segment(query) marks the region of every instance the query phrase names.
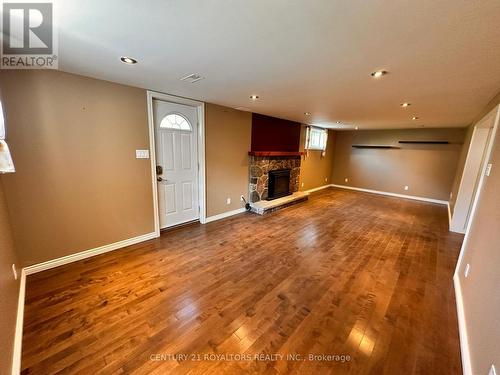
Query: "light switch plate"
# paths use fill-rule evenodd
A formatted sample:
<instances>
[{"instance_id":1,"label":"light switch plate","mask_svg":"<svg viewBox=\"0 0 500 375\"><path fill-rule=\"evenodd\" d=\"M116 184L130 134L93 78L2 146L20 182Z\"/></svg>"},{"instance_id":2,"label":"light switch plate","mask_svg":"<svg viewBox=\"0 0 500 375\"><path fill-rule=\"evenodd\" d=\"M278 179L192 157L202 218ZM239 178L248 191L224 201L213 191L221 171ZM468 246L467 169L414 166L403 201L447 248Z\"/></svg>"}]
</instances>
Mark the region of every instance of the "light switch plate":
<instances>
[{"instance_id":1,"label":"light switch plate","mask_svg":"<svg viewBox=\"0 0 500 375\"><path fill-rule=\"evenodd\" d=\"M492 167L492 165L493 164L489 163L486 168L485 174L486 176L490 176Z\"/></svg>"},{"instance_id":2,"label":"light switch plate","mask_svg":"<svg viewBox=\"0 0 500 375\"><path fill-rule=\"evenodd\" d=\"M149 159L149 150L136 150L136 158L139 159Z\"/></svg>"}]
</instances>

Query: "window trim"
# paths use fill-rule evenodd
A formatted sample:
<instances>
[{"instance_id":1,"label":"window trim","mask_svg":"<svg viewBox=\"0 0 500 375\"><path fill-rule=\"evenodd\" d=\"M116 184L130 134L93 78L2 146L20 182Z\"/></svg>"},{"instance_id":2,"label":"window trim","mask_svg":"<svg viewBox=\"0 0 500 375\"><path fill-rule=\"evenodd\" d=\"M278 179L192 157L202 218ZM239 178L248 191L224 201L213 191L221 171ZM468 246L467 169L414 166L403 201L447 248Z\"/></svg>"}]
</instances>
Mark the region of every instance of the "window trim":
<instances>
[{"instance_id":1,"label":"window trim","mask_svg":"<svg viewBox=\"0 0 500 375\"><path fill-rule=\"evenodd\" d=\"M306 135L305 150L312 151L321 151L325 152L327 147L328 139L328 130L323 128L312 126L308 126L307 129ZM313 132L320 132L320 137L324 136L324 141L319 140L323 143L323 144L311 146L311 136Z\"/></svg>"}]
</instances>

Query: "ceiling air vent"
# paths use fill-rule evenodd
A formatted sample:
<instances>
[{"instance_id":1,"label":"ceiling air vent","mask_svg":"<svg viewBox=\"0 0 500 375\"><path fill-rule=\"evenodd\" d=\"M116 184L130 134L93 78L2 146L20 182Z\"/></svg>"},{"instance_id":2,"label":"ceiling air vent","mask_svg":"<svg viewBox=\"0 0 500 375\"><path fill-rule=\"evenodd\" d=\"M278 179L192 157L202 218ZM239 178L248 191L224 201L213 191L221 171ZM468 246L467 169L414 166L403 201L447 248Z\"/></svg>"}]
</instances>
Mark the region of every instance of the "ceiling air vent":
<instances>
[{"instance_id":1,"label":"ceiling air vent","mask_svg":"<svg viewBox=\"0 0 500 375\"><path fill-rule=\"evenodd\" d=\"M201 80L206 78L198 74L194 73L189 75L188 75L182 78L180 78L181 81L185 81L190 83L194 83Z\"/></svg>"}]
</instances>

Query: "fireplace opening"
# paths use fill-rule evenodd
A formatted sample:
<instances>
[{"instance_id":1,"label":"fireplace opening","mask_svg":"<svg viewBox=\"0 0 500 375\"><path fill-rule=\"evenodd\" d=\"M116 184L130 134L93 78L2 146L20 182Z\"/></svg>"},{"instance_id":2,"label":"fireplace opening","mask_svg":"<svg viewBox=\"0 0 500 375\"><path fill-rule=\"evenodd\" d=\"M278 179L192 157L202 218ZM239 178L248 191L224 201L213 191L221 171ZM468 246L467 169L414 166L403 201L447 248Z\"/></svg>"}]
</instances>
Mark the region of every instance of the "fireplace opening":
<instances>
[{"instance_id":1,"label":"fireplace opening","mask_svg":"<svg viewBox=\"0 0 500 375\"><path fill-rule=\"evenodd\" d=\"M282 169L276 170L269 171L268 182L268 196L267 200L272 200L281 197L286 196L291 194L290 189L290 169Z\"/></svg>"}]
</instances>

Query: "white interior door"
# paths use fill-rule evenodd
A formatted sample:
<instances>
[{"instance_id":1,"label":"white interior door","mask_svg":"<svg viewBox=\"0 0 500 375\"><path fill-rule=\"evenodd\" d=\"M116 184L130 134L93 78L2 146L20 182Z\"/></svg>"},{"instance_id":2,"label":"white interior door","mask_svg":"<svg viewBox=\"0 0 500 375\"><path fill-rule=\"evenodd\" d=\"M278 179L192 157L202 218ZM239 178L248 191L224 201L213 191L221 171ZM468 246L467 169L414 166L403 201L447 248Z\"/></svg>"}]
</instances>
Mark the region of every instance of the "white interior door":
<instances>
[{"instance_id":1,"label":"white interior door","mask_svg":"<svg viewBox=\"0 0 500 375\"><path fill-rule=\"evenodd\" d=\"M198 150L197 138L198 122L198 113L196 107L158 100L153 100L155 131L158 196L160 223L160 229L199 219Z\"/></svg>"}]
</instances>

